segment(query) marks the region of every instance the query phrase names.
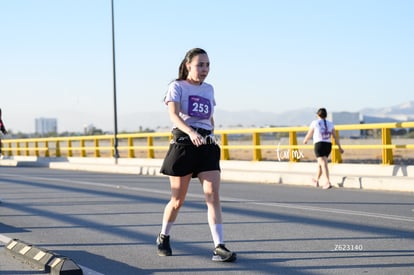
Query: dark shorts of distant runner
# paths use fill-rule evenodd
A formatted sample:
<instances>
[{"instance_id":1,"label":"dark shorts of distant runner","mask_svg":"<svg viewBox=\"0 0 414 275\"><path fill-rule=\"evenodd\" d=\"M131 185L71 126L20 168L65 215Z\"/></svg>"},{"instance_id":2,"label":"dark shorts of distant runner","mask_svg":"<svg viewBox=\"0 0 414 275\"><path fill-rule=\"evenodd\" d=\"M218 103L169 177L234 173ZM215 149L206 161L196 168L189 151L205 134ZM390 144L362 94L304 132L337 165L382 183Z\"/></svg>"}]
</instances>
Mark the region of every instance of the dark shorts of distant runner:
<instances>
[{"instance_id":1,"label":"dark shorts of distant runner","mask_svg":"<svg viewBox=\"0 0 414 275\"><path fill-rule=\"evenodd\" d=\"M332 143L328 142L318 142L314 144L314 152L316 157L329 157L330 154L332 149Z\"/></svg>"}]
</instances>

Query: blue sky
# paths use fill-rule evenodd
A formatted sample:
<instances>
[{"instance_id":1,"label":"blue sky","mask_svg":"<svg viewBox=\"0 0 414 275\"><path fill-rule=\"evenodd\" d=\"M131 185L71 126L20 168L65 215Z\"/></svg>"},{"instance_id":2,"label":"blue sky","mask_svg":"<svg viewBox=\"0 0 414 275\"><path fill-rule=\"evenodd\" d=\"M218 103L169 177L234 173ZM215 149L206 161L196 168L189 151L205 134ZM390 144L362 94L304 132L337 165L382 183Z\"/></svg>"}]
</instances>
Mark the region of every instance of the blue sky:
<instances>
[{"instance_id":1,"label":"blue sky","mask_svg":"<svg viewBox=\"0 0 414 275\"><path fill-rule=\"evenodd\" d=\"M256 110L276 113L300 108L325 106L329 111L357 111L366 107L376 108L397 105L414 99L414 1L406 0L381 1L363 0L332 1L226 0L195 1L181 0L114 0L118 113L120 129L126 127L121 117L139 112L158 112L166 110L161 101L170 81L177 76L178 66L187 50L194 47L202 47L208 51L211 63L211 71L206 81L215 85L217 108L229 111ZM69 130L80 131L85 124L92 123L105 130L111 130L113 125L112 47L111 24L111 0L0 0L0 92L4 123L14 131L34 132L34 118L43 117L59 118L59 131ZM137 116L137 120L150 118Z\"/></svg>"}]
</instances>

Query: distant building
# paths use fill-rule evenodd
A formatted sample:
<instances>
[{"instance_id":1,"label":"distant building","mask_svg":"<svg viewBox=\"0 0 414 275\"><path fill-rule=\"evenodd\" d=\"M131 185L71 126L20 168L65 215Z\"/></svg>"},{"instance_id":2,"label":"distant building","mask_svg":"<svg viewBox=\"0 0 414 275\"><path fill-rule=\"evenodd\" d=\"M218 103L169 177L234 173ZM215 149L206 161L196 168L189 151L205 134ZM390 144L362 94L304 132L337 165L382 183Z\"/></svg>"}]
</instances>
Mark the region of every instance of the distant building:
<instances>
[{"instance_id":1,"label":"distant building","mask_svg":"<svg viewBox=\"0 0 414 275\"><path fill-rule=\"evenodd\" d=\"M57 119L53 118L36 118L35 121L35 133L38 134L45 135L43 134L53 133L57 133Z\"/></svg>"},{"instance_id":2,"label":"distant building","mask_svg":"<svg viewBox=\"0 0 414 275\"><path fill-rule=\"evenodd\" d=\"M336 125L355 124L359 124L361 123L360 114L359 112L331 112L333 113L328 113L328 120L330 120ZM359 130L341 130L343 131L339 131L339 136L342 137L360 137L361 135L361 131Z\"/></svg>"}]
</instances>

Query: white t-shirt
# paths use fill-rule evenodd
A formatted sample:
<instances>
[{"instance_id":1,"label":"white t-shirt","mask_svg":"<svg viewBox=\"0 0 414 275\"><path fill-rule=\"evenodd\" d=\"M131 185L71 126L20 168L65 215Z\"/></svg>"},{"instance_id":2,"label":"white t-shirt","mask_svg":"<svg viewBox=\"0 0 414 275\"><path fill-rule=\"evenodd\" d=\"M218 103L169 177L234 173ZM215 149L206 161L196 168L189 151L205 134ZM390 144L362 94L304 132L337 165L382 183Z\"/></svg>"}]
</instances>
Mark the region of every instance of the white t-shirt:
<instances>
[{"instance_id":1,"label":"white t-shirt","mask_svg":"<svg viewBox=\"0 0 414 275\"><path fill-rule=\"evenodd\" d=\"M314 130L313 135L313 143L322 142L327 142L331 143L331 136L334 128L334 124L330 121L321 119L317 119L317 120L312 121L310 125L310 128ZM325 127L325 123L326 121L326 125Z\"/></svg>"},{"instance_id":2,"label":"white t-shirt","mask_svg":"<svg viewBox=\"0 0 414 275\"><path fill-rule=\"evenodd\" d=\"M200 85L195 85L191 84L186 81L173 81L169 86L165 99L165 103L172 102L180 102L181 110L179 115L187 125L208 130L212 130L213 126L211 122L211 117L213 116L215 103L214 92L213 86L204 82Z\"/></svg>"}]
</instances>

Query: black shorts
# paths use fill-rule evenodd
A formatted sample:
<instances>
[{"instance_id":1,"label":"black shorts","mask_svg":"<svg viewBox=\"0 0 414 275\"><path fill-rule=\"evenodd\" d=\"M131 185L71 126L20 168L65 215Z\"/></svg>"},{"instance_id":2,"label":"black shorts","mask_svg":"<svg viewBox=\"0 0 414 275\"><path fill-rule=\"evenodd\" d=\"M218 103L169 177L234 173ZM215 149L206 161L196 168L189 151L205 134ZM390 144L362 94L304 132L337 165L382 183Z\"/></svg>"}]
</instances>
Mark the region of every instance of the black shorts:
<instances>
[{"instance_id":1,"label":"black shorts","mask_svg":"<svg viewBox=\"0 0 414 275\"><path fill-rule=\"evenodd\" d=\"M198 147L192 144L192 143L182 131L176 130L178 131L173 131L174 141L171 143L163 162L160 171L163 174L171 176L184 176L191 173L193 178L197 177L200 172L220 170L220 147L214 143L202 145Z\"/></svg>"},{"instance_id":2,"label":"black shorts","mask_svg":"<svg viewBox=\"0 0 414 275\"><path fill-rule=\"evenodd\" d=\"M332 143L328 142L318 142L314 144L314 152L317 158L318 157L329 157L330 154L332 149Z\"/></svg>"}]
</instances>

